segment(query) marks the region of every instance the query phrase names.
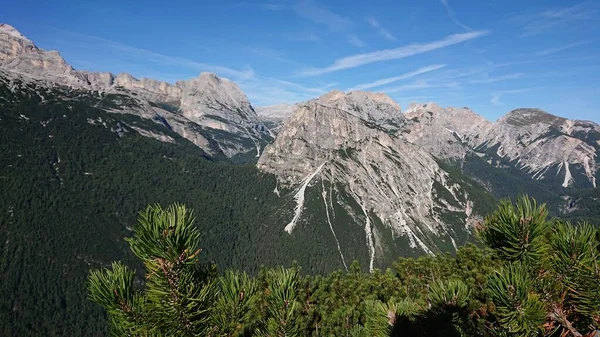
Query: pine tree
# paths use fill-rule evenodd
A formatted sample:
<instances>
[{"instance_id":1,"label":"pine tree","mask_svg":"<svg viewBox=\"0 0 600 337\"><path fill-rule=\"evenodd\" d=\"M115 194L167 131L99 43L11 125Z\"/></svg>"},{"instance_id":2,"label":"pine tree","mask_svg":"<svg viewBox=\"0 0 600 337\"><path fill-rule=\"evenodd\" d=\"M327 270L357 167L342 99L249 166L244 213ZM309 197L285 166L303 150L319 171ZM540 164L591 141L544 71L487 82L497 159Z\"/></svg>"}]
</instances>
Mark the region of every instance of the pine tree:
<instances>
[{"instance_id":1,"label":"pine tree","mask_svg":"<svg viewBox=\"0 0 600 337\"><path fill-rule=\"evenodd\" d=\"M134 237L127 239L133 252L144 264L146 270L144 288L135 291L134 282L134 272L119 263L114 263L111 270L92 271L88 278L89 298L106 309L109 318L110 330L114 336L192 336L205 335L209 330L210 312L214 297L214 271L212 267L201 267L198 263L200 231L193 225L194 219L191 212L183 205L175 204L165 209L158 205L149 206L139 214L138 222L134 229Z\"/></svg>"},{"instance_id":2,"label":"pine tree","mask_svg":"<svg viewBox=\"0 0 600 337\"><path fill-rule=\"evenodd\" d=\"M211 317L211 330L209 336L221 336L234 337L247 335L254 330L259 318L258 308L260 299L257 282L246 274L232 271L226 271L224 276L219 277L219 293L214 305Z\"/></svg>"},{"instance_id":3,"label":"pine tree","mask_svg":"<svg viewBox=\"0 0 600 337\"><path fill-rule=\"evenodd\" d=\"M292 337L301 336L301 330L299 322L300 306L302 304L297 301L298 281L299 276L297 270L292 268L286 269L281 267L270 271L267 273L265 294L267 299L267 310L266 315L261 323L262 326L256 330L256 336L271 337Z\"/></svg>"},{"instance_id":4,"label":"pine tree","mask_svg":"<svg viewBox=\"0 0 600 337\"><path fill-rule=\"evenodd\" d=\"M562 335L583 336L582 331L593 333L600 329L600 243L594 229L588 224L573 225L557 221L548 221L545 204L538 206L535 200L525 196L518 198L516 205L508 201L503 201L497 211L486 218L484 224L477 230L482 242L492 250L504 267L487 277L486 288L495 307L493 330L502 335L527 336L536 336L554 332Z\"/></svg>"},{"instance_id":5,"label":"pine tree","mask_svg":"<svg viewBox=\"0 0 600 337\"><path fill-rule=\"evenodd\" d=\"M503 200L497 211L487 217L477 232L486 249L471 246L460 248L455 257L448 255L401 259L394 264L395 271L364 273L356 261L347 272L337 271L322 277L300 276L299 267L262 269L257 277L234 271L227 271L217 278L214 264L199 265L199 233L189 209L176 204L166 208L156 205L150 206L140 213L133 237L127 239L133 252L145 265L144 281L137 279L133 270L117 261L108 269L92 271L88 278L89 298L107 311L111 334L117 336L255 336L274 337L317 336L476 336L591 336L598 334L600 325L600 232L587 223L573 225L547 218L546 207L527 197L520 197L515 204Z\"/></svg>"}]
</instances>

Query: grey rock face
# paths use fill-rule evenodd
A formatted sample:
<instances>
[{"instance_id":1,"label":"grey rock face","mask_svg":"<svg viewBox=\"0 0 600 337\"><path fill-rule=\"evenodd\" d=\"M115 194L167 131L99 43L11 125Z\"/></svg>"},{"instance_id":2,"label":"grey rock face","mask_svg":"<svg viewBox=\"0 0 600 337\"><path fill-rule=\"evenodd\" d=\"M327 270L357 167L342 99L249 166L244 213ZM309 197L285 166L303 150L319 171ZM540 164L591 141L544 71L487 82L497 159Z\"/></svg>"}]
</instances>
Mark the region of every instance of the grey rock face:
<instances>
[{"instance_id":1,"label":"grey rock face","mask_svg":"<svg viewBox=\"0 0 600 337\"><path fill-rule=\"evenodd\" d=\"M147 118L154 118L156 106L147 102L170 105L170 111L162 109L163 116L174 123L174 130L200 147L208 153L221 152L228 157L256 150L256 157L261 151L261 147L272 138L268 129L257 116L248 99L232 81L220 78L213 74L203 73L197 78L179 82L175 85L147 78L138 79L126 73L115 75L103 72L75 71L56 51L45 51L37 47L14 28L5 24L0 24L0 69L15 76L45 82L49 85L56 84L86 90L93 90L103 93L113 93L129 95L136 101L146 101L137 104L139 108L114 109L117 111L137 114ZM206 137L212 138L218 149L211 148ZM195 123L197 127L182 127Z\"/></svg>"},{"instance_id":2,"label":"grey rock face","mask_svg":"<svg viewBox=\"0 0 600 337\"><path fill-rule=\"evenodd\" d=\"M445 109L434 103L429 103L425 104L413 104L405 111L405 115L407 122L403 129L402 135L404 139L412 143L419 145L438 158L447 159L455 159L464 158L467 153L471 152L471 145L478 142L480 135L488 130L492 124L468 108L454 108L450 107Z\"/></svg>"},{"instance_id":3,"label":"grey rock face","mask_svg":"<svg viewBox=\"0 0 600 337\"><path fill-rule=\"evenodd\" d=\"M138 94L148 101L157 102L162 102L177 105L182 96L180 88L165 82L145 78L137 79L126 73L122 73L115 77L112 86L120 87Z\"/></svg>"},{"instance_id":4,"label":"grey rock face","mask_svg":"<svg viewBox=\"0 0 600 337\"><path fill-rule=\"evenodd\" d=\"M478 149L487 148L495 148L498 156L516 162L519 168L531 174L534 179L545 179L552 168L558 171L553 173L560 175L563 187L571 186L575 181L573 170L577 169L583 171L591 188L596 186L596 176L598 172L597 154L600 144L594 140L600 137L600 129L597 124L590 122L570 120L552 115L538 109L517 109L510 112L495 123L484 135L479 142L474 144Z\"/></svg>"},{"instance_id":5,"label":"grey rock face","mask_svg":"<svg viewBox=\"0 0 600 337\"><path fill-rule=\"evenodd\" d=\"M257 114L263 121L276 122L284 122L292 115L296 105L282 103L284 104L279 104L271 106L260 107L256 107L255 110Z\"/></svg>"},{"instance_id":6,"label":"grey rock face","mask_svg":"<svg viewBox=\"0 0 600 337\"><path fill-rule=\"evenodd\" d=\"M198 78L177 82L177 87L181 89L180 111L187 119L211 129L230 133L252 141L246 147L241 149L236 146L222 145L221 149L227 156L232 156L240 152L246 152L255 147L259 156L262 138L270 138L268 129L259 118L250 103L248 98L235 83L227 79L220 78L211 73L202 73Z\"/></svg>"},{"instance_id":7,"label":"grey rock face","mask_svg":"<svg viewBox=\"0 0 600 337\"><path fill-rule=\"evenodd\" d=\"M562 187L568 187L576 183L596 187L596 176L599 168L597 155L599 147L600 130L598 125L591 122L570 120L552 115L538 109L517 109L510 112L496 122L490 122L467 108L442 108L432 103L412 105L405 113L407 120L403 136L406 140L424 147L431 153L440 158L455 159L463 158L468 153L475 153L481 156L493 155L530 175L533 179L542 180L559 175ZM582 172L586 181L578 181L583 177L575 177L574 171ZM490 158L490 164L499 160Z\"/></svg>"},{"instance_id":8,"label":"grey rock face","mask_svg":"<svg viewBox=\"0 0 600 337\"><path fill-rule=\"evenodd\" d=\"M26 38L13 27L5 24L0 24L0 67L24 75L37 79L43 79L51 82L63 84L68 83L69 85L82 86L87 84L87 80L84 75L77 72L69 65L65 61L58 52L54 51L46 52L36 47L33 42Z\"/></svg>"},{"instance_id":9,"label":"grey rock face","mask_svg":"<svg viewBox=\"0 0 600 337\"><path fill-rule=\"evenodd\" d=\"M334 90L316 99L315 102L324 106L333 107L346 111L355 116L364 120L372 122L377 124L381 127L388 129L397 129L404 119L399 105L388 96L382 93L378 93L358 91L348 93L344 93L340 91Z\"/></svg>"},{"instance_id":10,"label":"grey rock face","mask_svg":"<svg viewBox=\"0 0 600 337\"><path fill-rule=\"evenodd\" d=\"M281 128L287 120L293 113L296 107L296 105L287 104L283 103L278 105L262 107L257 107L255 110L258 116L265 124L269 129L271 131L271 135L274 136L279 133Z\"/></svg>"},{"instance_id":11,"label":"grey rock face","mask_svg":"<svg viewBox=\"0 0 600 337\"><path fill-rule=\"evenodd\" d=\"M372 266L387 248L373 225L376 219L393 232L392 236L405 238L411 247L429 253L437 251L433 237L446 237L453 241L458 233L452 233L440 218L442 209L461 213L466 221L470 214L468 197L459 192L461 187L447 182L448 175L427 151L396 136L384 126L390 122L403 119L397 104L387 97L362 93L349 93L334 92L309 102L299 104L278 135L274 143L267 146L258 163L260 169L277 175L281 184L297 187L295 198L298 203L293 220L284 229L290 234L302 216L303 209L304 194L311 184L320 185L319 181L344 189L349 196L359 207L358 213L362 217ZM361 222L356 216L354 221Z\"/></svg>"}]
</instances>

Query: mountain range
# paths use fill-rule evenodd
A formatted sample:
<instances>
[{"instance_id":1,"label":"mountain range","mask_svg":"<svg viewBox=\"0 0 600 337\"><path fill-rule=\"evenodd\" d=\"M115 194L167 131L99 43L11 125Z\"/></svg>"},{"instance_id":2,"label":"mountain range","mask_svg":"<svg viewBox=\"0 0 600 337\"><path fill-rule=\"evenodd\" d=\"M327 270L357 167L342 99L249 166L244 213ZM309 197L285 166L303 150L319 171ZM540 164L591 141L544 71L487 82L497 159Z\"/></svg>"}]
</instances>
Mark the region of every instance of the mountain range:
<instances>
[{"instance_id":1,"label":"mountain range","mask_svg":"<svg viewBox=\"0 0 600 337\"><path fill-rule=\"evenodd\" d=\"M467 108L441 107L434 103L411 104L405 111L386 94L360 91L347 92L333 91L309 101L256 108L234 82L210 73L172 84L150 79L137 79L130 75L75 70L57 52L42 50L11 26L0 23L0 126L3 130L0 175L3 208L0 217L3 289L9 294L20 286L12 275L27 275L21 279L34 279L44 272L60 280L60 273L83 275L88 268L106 265L107 261L128 257L121 238L127 235L136 211L146 203L181 201L194 205L208 248L207 257L223 265L254 271L262 264L299 263L316 273L346 268L355 259L367 270L387 267L396 257L451 252L472 239L473 228L494 207L496 200L526 193L548 203L552 215L575 220L600 218L596 180L600 167L600 126L592 122L565 119L534 108L515 109L493 123ZM10 321L27 316L24 309L35 305L13 297L2 304L9 314L1 320ZM36 254L53 263L28 274L17 264L35 260ZM67 255L62 242L75 249ZM75 208L81 213L64 216ZM86 241L87 247L78 247L78 241ZM89 309L89 318L99 314Z\"/></svg>"}]
</instances>

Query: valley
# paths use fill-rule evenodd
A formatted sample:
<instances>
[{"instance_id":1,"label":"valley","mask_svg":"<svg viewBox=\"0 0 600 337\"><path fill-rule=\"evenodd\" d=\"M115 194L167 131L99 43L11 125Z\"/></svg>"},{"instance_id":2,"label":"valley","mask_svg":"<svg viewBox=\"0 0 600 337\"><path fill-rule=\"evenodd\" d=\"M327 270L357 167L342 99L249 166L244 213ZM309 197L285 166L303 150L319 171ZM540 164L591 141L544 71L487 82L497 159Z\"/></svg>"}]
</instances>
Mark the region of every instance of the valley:
<instances>
[{"instance_id":1,"label":"valley","mask_svg":"<svg viewBox=\"0 0 600 337\"><path fill-rule=\"evenodd\" d=\"M116 259L142 271L123 239L131 235L138 212L150 204L182 203L195 210L196 224L201 233L202 261L255 274L263 267L298 264L307 275L320 275L350 268L354 260L361 271L375 273L390 267L398 258L457 253L458 248L475 241L473 231L496 207L498 200L525 194L547 203L551 215L566 220L600 223L600 202L596 179L600 169L600 126L592 122L565 119L534 108L515 109L493 123L467 108L441 107L434 103L412 104L405 111L386 94L358 91L348 92L334 91L297 104L256 109L235 82L208 72L173 84L121 74L99 73L75 70L56 52L42 50L12 27L0 23L0 293L6 294L0 302L0 335L72 335L103 336L107 332L102 311L86 299L85 278L89 270L107 267Z\"/></svg>"}]
</instances>

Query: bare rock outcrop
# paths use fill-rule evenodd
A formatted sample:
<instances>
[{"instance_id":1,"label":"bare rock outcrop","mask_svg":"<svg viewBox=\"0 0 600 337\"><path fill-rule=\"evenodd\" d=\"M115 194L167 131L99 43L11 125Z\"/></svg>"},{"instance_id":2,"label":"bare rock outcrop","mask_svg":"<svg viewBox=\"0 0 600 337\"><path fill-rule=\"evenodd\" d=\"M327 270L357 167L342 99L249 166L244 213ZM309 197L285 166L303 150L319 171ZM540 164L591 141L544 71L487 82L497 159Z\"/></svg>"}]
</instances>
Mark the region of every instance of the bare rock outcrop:
<instances>
[{"instance_id":1,"label":"bare rock outcrop","mask_svg":"<svg viewBox=\"0 0 600 337\"><path fill-rule=\"evenodd\" d=\"M436 245L437 240L448 240L454 243L457 236L464 235L468 228L453 229L441 220L442 214L449 210L463 214L467 218L468 198L458 185L449 183L447 173L439 167L435 159L424 149L398 137L385 126L391 121L401 121L403 117L397 104L387 97L362 93L348 93L334 92L311 101L299 104L279 133L274 143L266 147L258 162L258 167L262 170L276 174L281 184L296 187L295 198L298 202L294 219L284 229L291 234L296 224L302 217L304 194L311 183L318 189L322 182L344 191L335 195L346 194L351 200L337 201L359 205L354 220L363 224L371 259L371 268L382 252L388 249L373 224L377 221L384 224L396 237L402 237L413 248L428 253L439 251Z\"/></svg>"},{"instance_id":2,"label":"bare rock outcrop","mask_svg":"<svg viewBox=\"0 0 600 337\"><path fill-rule=\"evenodd\" d=\"M163 107L160 117L172 120L175 126L173 130L203 148L205 152L213 154L219 152L229 157L249 152L256 152L257 158L262 148L273 136L258 117L245 94L231 81L209 73L202 73L199 77L178 82L174 85L166 82L144 78L138 79L126 73L116 75L105 72L76 71L55 51L46 51L39 48L10 25L0 23L0 70L23 79L39 81L51 85L58 85L80 89L97 91L101 94L111 93L131 96L132 100L139 101L134 109L130 106L113 109L116 111L137 114L145 118L155 118L157 104ZM182 127L191 123L195 124L199 127ZM206 139L212 137L212 142ZM216 144L216 148L209 144Z\"/></svg>"}]
</instances>

